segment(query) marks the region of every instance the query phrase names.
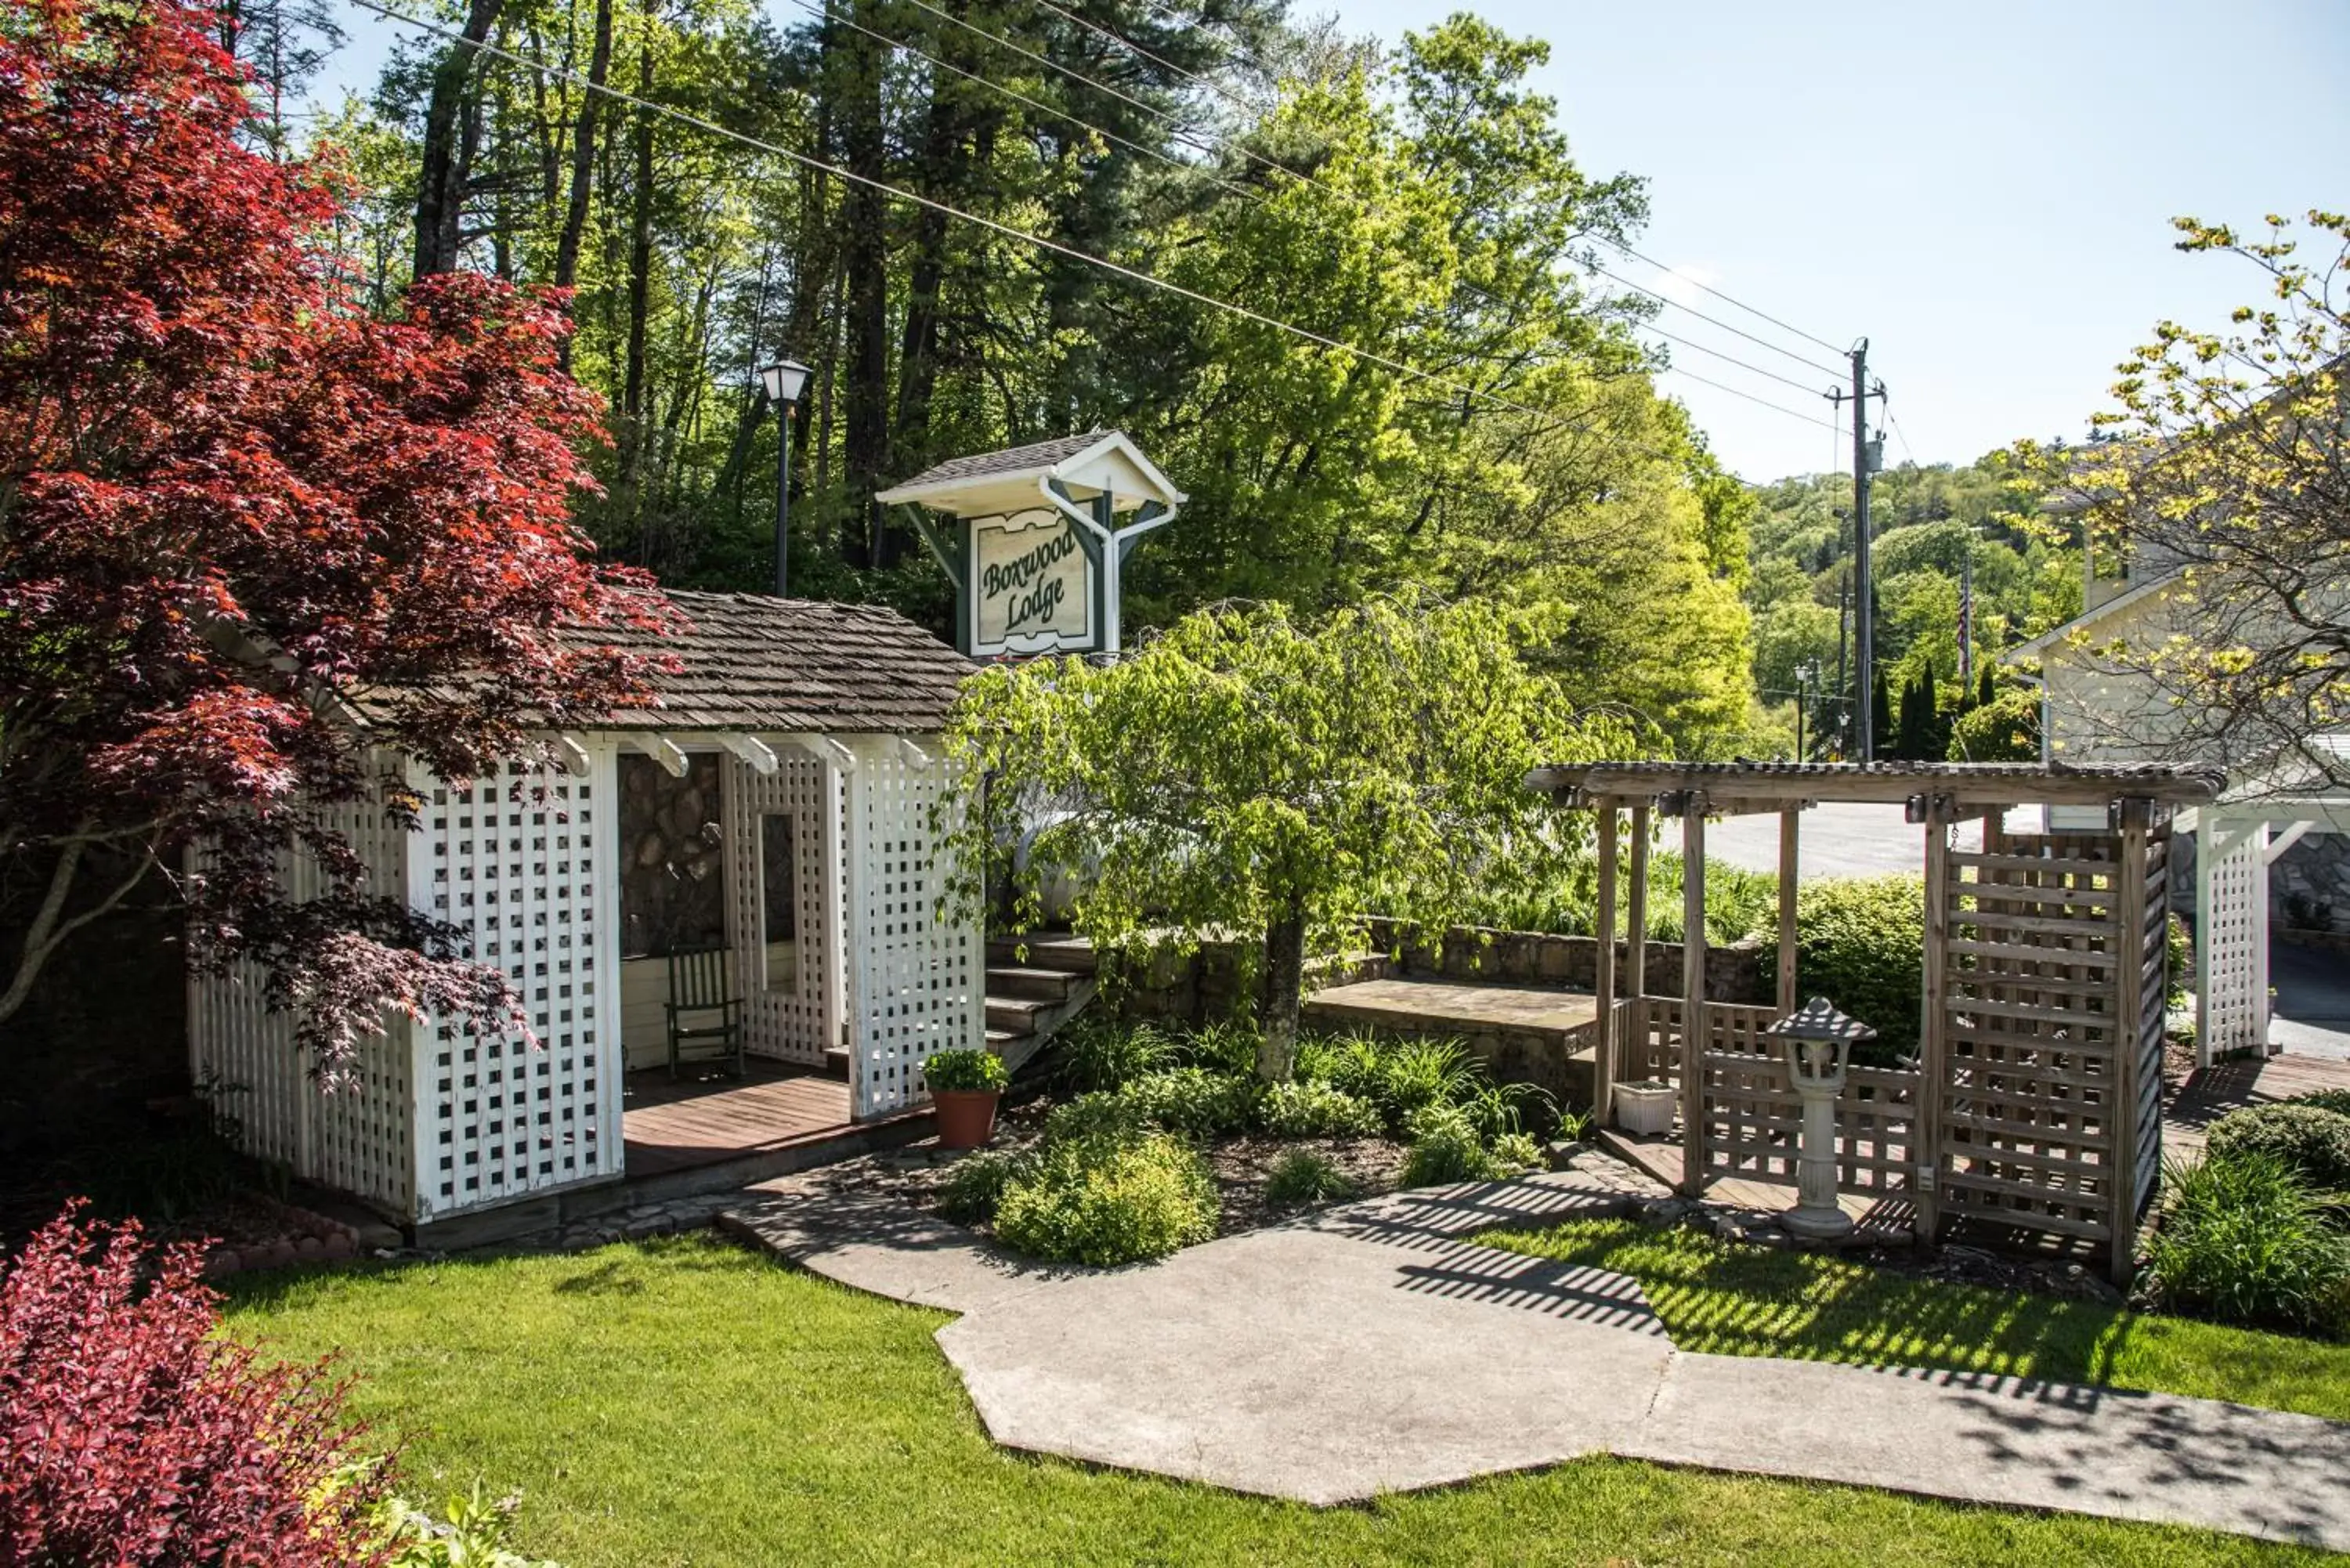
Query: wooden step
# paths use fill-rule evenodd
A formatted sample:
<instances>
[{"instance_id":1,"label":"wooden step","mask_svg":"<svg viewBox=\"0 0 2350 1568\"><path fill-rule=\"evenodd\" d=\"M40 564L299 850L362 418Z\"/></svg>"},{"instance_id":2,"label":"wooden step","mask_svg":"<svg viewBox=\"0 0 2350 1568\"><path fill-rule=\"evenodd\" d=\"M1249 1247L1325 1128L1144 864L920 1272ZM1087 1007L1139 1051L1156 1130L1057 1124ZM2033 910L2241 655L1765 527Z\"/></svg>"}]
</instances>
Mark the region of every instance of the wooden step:
<instances>
[{"instance_id":1,"label":"wooden step","mask_svg":"<svg viewBox=\"0 0 2350 1568\"><path fill-rule=\"evenodd\" d=\"M985 1047L1000 1055L1004 1054L1006 1049L1028 1038L1026 1033L990 1028L985 1031Z\"/></svg>"},{"instance_id":2,"label":"wooden step","mask_svg":"<svg viewBox=\"0 0 2350 1568\"><path fill-rule=\"evenodd\" d=\"M1055 970L1068 973L1089 975L1096 971L1097 959L1089 942L1065 933L1045 932L1020 939L1000 938L989 940L987 959L990 964Z\"/></svg>"},{"instance_id":3,"label":"wooden step","mask_svg":"<svg viewBox=\"0 0 2350 1568\"><path fill-rule=\"evenodd\" d=\"M849 1076L849 1053L844 1048L832 1048L825 1053L824 1065L827 1075L841 1081L847 1081Z\"/></svg>"},{"instance_id":4,"label":"wooden step","mask_svg":"<svg viewBox=\"0 0 2350 1568\"><path fill-rule=\"evenodd\" d=\"M1001 1030L1015 1035L1026 1035L1035 1032L1038 1015L1054 1004L1041 1000L1007 998L991 995L986 998L986 1025L991 1030Z\"/></svg>"},{"instance_id":5,"label":"wooden step","mask_svg":"<svg viewBox=\"0 0 2350 1568\"><path fill-rule=\"evenodd\" d=\"M985 992L988 996L1060 1002L1067 1000L1078 977L1063 969L992 966L986 971Z\"/></svg>"}]
</instances>

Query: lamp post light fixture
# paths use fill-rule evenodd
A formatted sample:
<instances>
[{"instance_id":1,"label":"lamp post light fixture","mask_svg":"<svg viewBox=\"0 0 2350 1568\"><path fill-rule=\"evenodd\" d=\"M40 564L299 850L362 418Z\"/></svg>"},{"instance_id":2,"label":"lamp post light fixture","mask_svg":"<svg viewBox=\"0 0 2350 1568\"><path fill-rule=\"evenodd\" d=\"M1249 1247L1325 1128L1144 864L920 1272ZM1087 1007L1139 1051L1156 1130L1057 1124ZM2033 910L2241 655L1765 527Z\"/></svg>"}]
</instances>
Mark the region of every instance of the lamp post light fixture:
<instances>
[{"instance_id":1,"label":"lamp post light fixture","mask_svg":"<svg viewBox=\"0 0 2350 1568\"><path fill-rule=\"evenodd\" d=\"M1837 1199L1835 1103L1845 1085L1851 1045L1877 1038L1877 1030L1837 1011L1825 998L1814 998L1797 1011L1770 1025L1764 1033L1783 1042L1789 1076L1802 1106L1797 1164L1798 1204L1780 1216L1781 1226L1798 1238L1833 1241L1850 1233L1854 1227Z\"/></svg>"},{"instance_id":2,"label":"lamp post light fixture","mask_svg":"<svg viewBox=\"0 0 2350 1568\"><path fill-rule=\"evenodd\" d=\"M775 595L787 597L788 501L789 448L793 410L812 372L808 366L788 358L761 369L758 373L764 393L776 409L779 427L774 567Z\"/></svg>"}]
</instances>

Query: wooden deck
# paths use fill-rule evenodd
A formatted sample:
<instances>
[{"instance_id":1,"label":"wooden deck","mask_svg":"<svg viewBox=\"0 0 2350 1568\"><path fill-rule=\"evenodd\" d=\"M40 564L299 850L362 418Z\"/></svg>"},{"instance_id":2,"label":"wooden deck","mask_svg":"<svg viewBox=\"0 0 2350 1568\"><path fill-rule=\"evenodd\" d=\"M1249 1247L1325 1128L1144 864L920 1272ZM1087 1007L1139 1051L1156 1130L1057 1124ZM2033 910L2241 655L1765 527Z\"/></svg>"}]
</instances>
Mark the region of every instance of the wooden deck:
<instances>
[{"instance_id":1,"label":"wooden deck","mask_svg":"<svg viewBox=\"0 0 2350 1568\"><path fill-rule=\"evenodd\" d=\"M2204 1133L2210 1123L2230 1111L2325 1089L2350 1089L2350 1060L2290 1054L2268 1058L2221 1062L2192 1075L2169 1099L2164 1112L2163 1144L2166 1156L2199 1153L2204 1146Z\"/></svg>"},{"instance_id":2,"label":"wooden deck","mask_svg":"<svg viewBox=\"0 0 2350 1568\"><path fill-rule=\"evenodd\" d=\"M720 1164L746 1155L775 1151L837 1136L852 1128L848 1084L810 1070L752 1058L743 1080L715 1075L672 1080L664 1067L629 1074L624 1081L623 1125L627 1177L631 1179Z\"/></svg>"},{"instance_id":3,"label":"wooden deck","mask_svg":"<svg viewBox=\"0 0 2350 1568\"><path fill-rule=\"evenodd\" d=\"M1676 1137L1634 1136L1610 1127L1600 1134L1605 1147L1659 1182L1677 1188L1682 1172L1681 1145ZM1905 1194L1877 1198L1859 1194L1841 1193L1838 1205L1866 1235L1906 1241L1915 1231L1916 1215ZM1799 1193L1794 1186L1736 1177L1716 1177L1706 1183L1705 1199L1710 1202L1768 1213L1781 1212L1796 1207Z\"/></svg>"}]
</instances>

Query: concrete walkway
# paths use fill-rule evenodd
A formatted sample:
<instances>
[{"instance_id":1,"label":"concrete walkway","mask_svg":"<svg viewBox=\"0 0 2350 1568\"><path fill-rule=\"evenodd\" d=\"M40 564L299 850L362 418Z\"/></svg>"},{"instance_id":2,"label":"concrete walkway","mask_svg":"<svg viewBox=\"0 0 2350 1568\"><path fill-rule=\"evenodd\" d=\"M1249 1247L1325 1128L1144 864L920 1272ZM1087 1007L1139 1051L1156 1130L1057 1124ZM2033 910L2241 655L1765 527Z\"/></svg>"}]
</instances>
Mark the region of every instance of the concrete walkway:
<instances>
[{"instance_id":1,"label":"concrete walkway","mask_svg":"<svg viewBox=\"0 0 2350 1568\"><path fill-rule=\"evenodd\" d=\"M2350 1501L2337 1482L2350 1464L2350 1426L2230 1404L1986 1376L1678 1352L1633 1279L1471 1245L1464 1238L1485 1229L1620 1211L1644 1191L1638 1179L1582 1171L1392 1195L1188 1250L1159 1264L1112 1271L1042 1270L1000 1254L957 1228L789 1179L753 1191L721 1224L844 1284L962 1314L938 1333L993 1438L1006 1446L1326 1505L1606 1453L1669 1463L1871 1486L1962 1501L2196 1526L2350 1549Z\"/></svg>"}]
</instances>

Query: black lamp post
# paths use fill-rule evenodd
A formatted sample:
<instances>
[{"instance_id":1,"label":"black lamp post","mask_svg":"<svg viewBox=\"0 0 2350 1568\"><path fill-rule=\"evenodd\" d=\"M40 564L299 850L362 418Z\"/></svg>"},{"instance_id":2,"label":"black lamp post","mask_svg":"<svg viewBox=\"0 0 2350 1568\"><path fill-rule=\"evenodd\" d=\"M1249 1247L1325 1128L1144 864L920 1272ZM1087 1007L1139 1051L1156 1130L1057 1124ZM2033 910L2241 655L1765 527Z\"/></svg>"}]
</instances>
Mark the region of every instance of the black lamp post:
<instances>
[{"instance_id":1,"label":"black lamp post","mask_svg":"<svg viewBox=\"0 0 2350 1568\"><path fill-rule=\"evenodd\" d=\"M810 367L787 358L758 371L764 392L776 409L779 424L776 511L775 515L774 590L778 598L787 596L788 504L789 445L792 413L811 373Z\"/></svg>"}]
</instances>

